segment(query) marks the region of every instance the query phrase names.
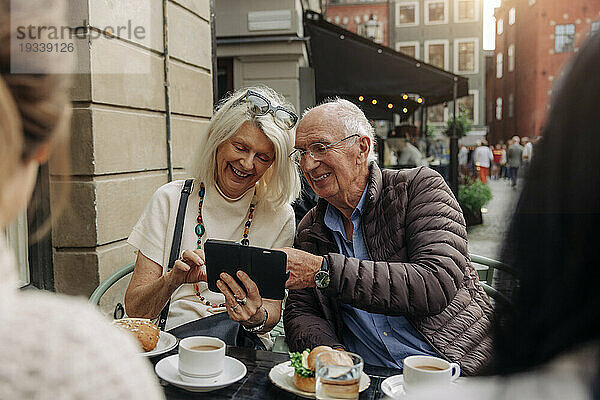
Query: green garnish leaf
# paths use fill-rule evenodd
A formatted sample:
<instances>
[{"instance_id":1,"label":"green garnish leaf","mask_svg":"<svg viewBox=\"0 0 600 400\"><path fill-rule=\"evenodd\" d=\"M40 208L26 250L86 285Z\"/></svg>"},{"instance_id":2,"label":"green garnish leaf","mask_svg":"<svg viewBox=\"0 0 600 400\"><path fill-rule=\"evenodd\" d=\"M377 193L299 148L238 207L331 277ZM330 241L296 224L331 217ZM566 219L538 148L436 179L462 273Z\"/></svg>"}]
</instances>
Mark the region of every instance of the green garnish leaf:
<instances>
[{"instance_id":1,"label":"green garnish leaf","mask_svg":"<svg viewBox=\"0 0 600 400\"><path fill-rule=\"evenodd\" d=\"M290 354L291 365L295 370L296 373L302 377L308 378L316 376L315 375L314 371L306 368L302 365L302 353L298 352L292 353L290 351L289 356ZM306 351L309 352L308 348Z\"/></svg>"}]
</instances>

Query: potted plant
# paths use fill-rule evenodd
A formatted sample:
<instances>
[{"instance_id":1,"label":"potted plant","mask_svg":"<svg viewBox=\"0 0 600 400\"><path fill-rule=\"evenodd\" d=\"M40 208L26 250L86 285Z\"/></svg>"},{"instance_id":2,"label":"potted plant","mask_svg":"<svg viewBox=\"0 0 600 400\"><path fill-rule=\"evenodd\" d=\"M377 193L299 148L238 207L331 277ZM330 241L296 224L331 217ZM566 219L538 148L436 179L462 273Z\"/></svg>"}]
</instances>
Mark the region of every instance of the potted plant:
<instances>
[{"instance_id":1,"label":"potted plant","mask_svg":"<svg viewBox=\"0 0 600 400\"><path fill-rule=\"evenodd\" d=\"M481 208L492 199L492 194L490 188L479 180L475 180L468 176L463 176L463 183L459 185L458 201L463 211L467 227L483 223Z\"/></svg>"},{"instance_id":2,"label":"potted plant","mask_svg":"<svg viewBox=\"0 0 600 400\"><path fill-rule=\"evenodd\" d=\"M465 107L461 105L458 114L456 118L456 133L458 138L465 136L472 128L472 122L469 111ZM444 134L449 137L451 137L453 132L454 120L451 114L444 130Z\"/></svg>"}]
</instances>

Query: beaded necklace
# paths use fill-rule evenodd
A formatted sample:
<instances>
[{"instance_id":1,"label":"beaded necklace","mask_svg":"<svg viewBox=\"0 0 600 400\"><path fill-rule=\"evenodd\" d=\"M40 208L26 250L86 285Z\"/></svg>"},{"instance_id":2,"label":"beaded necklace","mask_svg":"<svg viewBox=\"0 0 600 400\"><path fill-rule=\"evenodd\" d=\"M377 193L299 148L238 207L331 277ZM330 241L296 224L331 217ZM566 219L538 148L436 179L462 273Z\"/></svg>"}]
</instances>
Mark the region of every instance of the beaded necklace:
<instances>
[{"instance_id":1,"label":"beaded necklace","mask_svg":"<svg viewBox=\"0 0 600 400\"><path fill-rule=\"evenodd\" d=\"M195 228L195 232L198 237L197 242L197 249L202 249L202 237L205 232L205 228L202 216L202 209L205 193L205 187L203 183L201 183L199 193L199 206L198 211L197 224ZM245 246L249 246L248 234L252 221L255 208L255 204L256 192L255 192L249 207L247 220L244 226L243 237L242 235L241 244ZM205 297L201 295L198 283L194 283L194 290L196 295L202 303L210 307L216 308L217 307L225 307L224 302L218 305L212 304Z\"/></svg>"}]
</instances>

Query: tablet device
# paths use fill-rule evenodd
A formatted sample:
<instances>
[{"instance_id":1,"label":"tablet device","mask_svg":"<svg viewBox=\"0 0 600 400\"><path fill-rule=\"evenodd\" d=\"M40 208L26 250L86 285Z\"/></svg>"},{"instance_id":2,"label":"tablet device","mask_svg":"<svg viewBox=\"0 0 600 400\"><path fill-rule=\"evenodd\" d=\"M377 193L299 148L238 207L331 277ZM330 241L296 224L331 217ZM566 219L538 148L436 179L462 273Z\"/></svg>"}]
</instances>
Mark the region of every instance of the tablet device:
<instances>
[{"instance_id":1,"label":"tablet device","mask_svg":"<svg viewBox=\"0 0 600 400\"><path fill-rule=\"evenodd\" d=\"M262 297L268 299L283 300L285 293L285 285L288 275L286 271L287 256L285 252L258 247L244 246L238 243L228 241L209 239L204 243L205 258L208 286L211 291L220 293L216 283L221 273L226 272L236 280L241 288L245 290L245 286L237 277L236 273L240 270L245 272L256 284Z\"/></svg>"}]
</instances>

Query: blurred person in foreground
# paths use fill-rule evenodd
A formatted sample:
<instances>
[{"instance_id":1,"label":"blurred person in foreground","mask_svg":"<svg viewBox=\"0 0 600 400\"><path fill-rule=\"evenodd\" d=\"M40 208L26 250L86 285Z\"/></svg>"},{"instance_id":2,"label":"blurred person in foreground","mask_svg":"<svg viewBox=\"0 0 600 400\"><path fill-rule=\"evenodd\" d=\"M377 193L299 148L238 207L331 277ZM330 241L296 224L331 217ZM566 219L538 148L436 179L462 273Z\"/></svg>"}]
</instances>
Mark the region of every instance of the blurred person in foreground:
<instances>
[{"instance_id":1,"label":"blurred person in foreground","mask_svg":"<svg viewBox=\"0 0 600 400\"><path fill-rule=\"evenodd\" d=\"M361 355L367 364L401 369L403 357L411 355L433 355L442 356L460 364L465 374L476 374L489 360L491 344L488 332L492 309L469 260L465 223L460 207L442 177L436 172L426 167L398 170L381 170L373 159L374 136L372 127L361 110L348 100L334 99L309 110L298 125L294 152L289 156L299 164L309 184L319 197L318 203L303 219L298 228L294 249L286 248L290 290L284 313L286 340L293 352L324 345L343 348Z\"/></svg>"},{"instance_id":2,"label":"blurred person in foreground","mask_svg":"<svg viewBox=\"0 0 600 400\"><path fill-rule=\"evenodd\" d=\"M295 219L291 203L299 196L301 183L298 170L288 157L294 142L294 129L297 119L292 105L282 96L266 86L242 88L222 101L212 118L192 159L189 171L195 178L194 187L186 208L181 242L182 256L169 271L168 265L178 206L184 181L180 180L168 183L157 189L130 235L128 242L139 250L133 274L125 296L126 309L129 316L156 318L169 300L170 304L166 325L167 331L178 327L175 336L188 336L199 328L214 326L214 330L202 333L220 337L227 342L226 333L216 326L217 320L226 327L232 326L218 317L198 326L195 321L224 312L228 313L230 319L252 333L259 334L264 346L269 348L272 344L267 333L281 319L281 301L262 298L256 285L243 271L237 273L241 286L230 275L223 273L217 283L220 293L209 291L206 279L203 248L206 239L218 239L267 248L288 246L292 244L295 231Z\"/></svg>"},{"instance_id":3,"label":"blurred person in foreground","mask_svg":"<svg viewBox=\"0 0 600 400\"><path fill-rule=\"evenodd\" d=\"M600 76L597 71L600 60L600 35L595 35L582 47L565 73L551 107L544 133L544 138L533 160L503 248L503 259L518 271L519 288L513 299L514 313L498 310L494 332L494 355L490 370L497 376L470 381L463 384L428 392L414 398L474 399L600 399L600 304L598 254L597 248L600 241L600 162L597 156L600 140L597 130L600 120L597 106L600 99ZM568 162L556 163L560 159Z\"/></svg>"},{"instance_id":4,"label":"blurred person in foreground","mask_svg":"<svg viewBox=\"0 0 600 400\"><path fill-rule=\"evenodd\" d=\"M14 258L4 242L4 235L0 235L0 399L161 399L163 395L148 361L137 353L141 352L134 337L113 326L85 300L35 291L20 292L17 283L17 270ZM40 74L11 74L10 26L58 26L62 25L66 3L60 0L30 0L23 2L0 0L0 233L25 209L35 185L39 165L45 163L53 149L58 163L69 159L69 119L71 114L67 83L63 75L53 75L44 53L32 58L38 62ZM13 60L13 67L22 68L18 58ZM62 172L69 167L60 164Z\"/></svg>"}]
</instances>

